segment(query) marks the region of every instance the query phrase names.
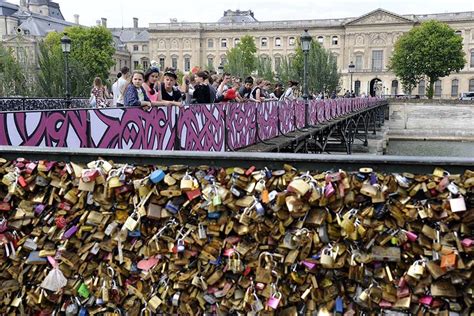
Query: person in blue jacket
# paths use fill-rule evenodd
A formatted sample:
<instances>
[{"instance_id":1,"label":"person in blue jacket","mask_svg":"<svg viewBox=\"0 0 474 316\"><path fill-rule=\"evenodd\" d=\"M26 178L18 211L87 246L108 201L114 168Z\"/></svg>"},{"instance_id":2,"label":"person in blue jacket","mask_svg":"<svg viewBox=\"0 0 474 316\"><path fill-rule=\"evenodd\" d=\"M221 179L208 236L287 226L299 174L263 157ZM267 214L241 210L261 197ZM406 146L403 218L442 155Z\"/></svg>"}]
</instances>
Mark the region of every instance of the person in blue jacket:
<instances>
[{"instance_id":1,"label":"person in blue jacket","mask_svg":"<svg viewBox=\"0 0 474 316\"><path fill-rule=\"evenodd\" d=\"M124 106L142 106L144 110L149 110L152 105L147 95L145 90L142 86L144 79L144 73L140 71L135 71L132 76L131 82L127 87L125 91L124 100Z\"/></svg>"}]
</instances>

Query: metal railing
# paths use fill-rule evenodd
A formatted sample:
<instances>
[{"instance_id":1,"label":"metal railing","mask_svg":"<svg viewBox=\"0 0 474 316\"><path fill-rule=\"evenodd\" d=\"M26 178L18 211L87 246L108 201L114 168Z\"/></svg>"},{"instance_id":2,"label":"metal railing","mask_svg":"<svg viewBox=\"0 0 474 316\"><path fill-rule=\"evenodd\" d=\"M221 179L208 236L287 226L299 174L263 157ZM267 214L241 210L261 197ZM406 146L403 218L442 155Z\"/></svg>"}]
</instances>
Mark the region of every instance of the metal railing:
<instances>
[{"instance_id":1,"label":"metal railing","mask_svg":"<svg viewBox=\"0 0 474 316\"><path fill-rule=\"evenodd\" d=\"M9 111L24 111L45 110L49 110L69 108L90 108L89 99L85 98L71 98L69 101L69 105L65 105L68 103L68 100L61 98L40 98L18 97L5 97L0 99L0 112Z\"/></svg>"}]
</instances>

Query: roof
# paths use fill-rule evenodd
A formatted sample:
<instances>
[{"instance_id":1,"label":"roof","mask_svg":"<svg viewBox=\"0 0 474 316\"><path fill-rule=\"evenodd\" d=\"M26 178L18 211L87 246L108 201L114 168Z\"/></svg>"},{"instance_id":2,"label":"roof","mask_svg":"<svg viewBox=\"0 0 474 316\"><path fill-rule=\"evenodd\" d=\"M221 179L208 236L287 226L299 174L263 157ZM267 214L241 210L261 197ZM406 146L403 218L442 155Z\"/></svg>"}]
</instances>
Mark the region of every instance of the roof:
<instances>
[{"instance_id":1,"label":"roof","mask_svg":"<svg viewBox=\"0 0 474 316\"><path fill-rule=\"evenodd\" d=\"M136 29L134 28L130 28L132 29L110 29L113 35L119 37L122 42L148 42L149 40L149 34L148 30L144 28L140 28Z\"/></svg>"},{"instance_id":2,"label":"roof","mask_svg":"<svg viewBox=\"0 0 474 316\"><path fill-rule=\"evenodd\" d=\"M14 14L19 8L19 6L5 1L6 0L0 0L0 16L10 16Z\"/></svg>"},{"instance_id":3,"label":"roof","mask_svg":"<svg viewBox=\"0 0 474 316\"><path fill-rule=\"evenodd\" d=\"M59 19L53 18L48 16L44 16L39 14L31 13L31 15L19 25L20 29L29 31L29 35L36 36L44 37L50 32L54 31L58 32L62 32L66 27L75 25L75 24Z\"/></svg>"},{"instance_id":4,"label":"roof","mask_svg":"<svg viewBox=\"0 0 474 316\"><path fill-rule=\"evenodd\" d=\"M245 11L235 10L237 11L227 10L224 12L224 16L219 19L217 23L248 23L257 22L257 21L254 16L254 14L251 10Z\"/></svg>"}]
</instances>

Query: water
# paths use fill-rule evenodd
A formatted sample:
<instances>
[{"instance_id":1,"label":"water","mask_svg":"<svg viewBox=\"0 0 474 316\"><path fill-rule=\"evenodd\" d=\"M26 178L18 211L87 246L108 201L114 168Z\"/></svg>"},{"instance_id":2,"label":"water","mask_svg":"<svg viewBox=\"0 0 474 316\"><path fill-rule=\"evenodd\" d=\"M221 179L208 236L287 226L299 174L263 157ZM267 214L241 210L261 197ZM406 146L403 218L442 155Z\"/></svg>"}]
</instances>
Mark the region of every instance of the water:
<instances>
[{"instance_id":1,"label":"water","mask_svg":"<svg viewBox=\"0 0 474 316\"><path fill-rule=\"evenodd\" d=\"M474 157L474 142L446 141L429 141L397 140L390 140L387 149L387 155L414 156L432 156L463 157L467 157L471 158Z\"/></svg>"}]
</instances>

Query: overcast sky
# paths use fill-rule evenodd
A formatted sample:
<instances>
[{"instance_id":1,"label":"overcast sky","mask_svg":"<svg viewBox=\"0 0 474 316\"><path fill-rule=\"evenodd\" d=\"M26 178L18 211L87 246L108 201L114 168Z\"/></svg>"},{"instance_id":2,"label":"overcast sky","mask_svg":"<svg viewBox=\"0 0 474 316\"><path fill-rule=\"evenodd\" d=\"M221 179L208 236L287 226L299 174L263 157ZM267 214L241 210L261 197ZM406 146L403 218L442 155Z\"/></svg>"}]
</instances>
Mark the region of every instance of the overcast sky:
<instances>
[{"instance_id":1,"label":"overcast sky","mask_svg":"<svg viewBox=\"0 0 474 316\"><path fill-rule=\"evenodd\" d=\"M329 1L307 0L280 1L270 0L222 0L216 1L194 0L80 0L54 0L59 3L64 17L69 21L74 21L73 14L80 14L80 24L91 26L102 17L108 18L108 27L132 27L133 16L139 18L139 26L146 26L150 23L166 23L171 18L176 18L180 21L195 22L215 22L222 16L224 11L228 9L253 10L256 19L261 21L276 20L288 20L353 17L359 16L378 8L382 8L398 14L414 14L474 11L474 0L335 0ZM19 0L6 0L19 4Z\"/></svg>"}]
</instances>

